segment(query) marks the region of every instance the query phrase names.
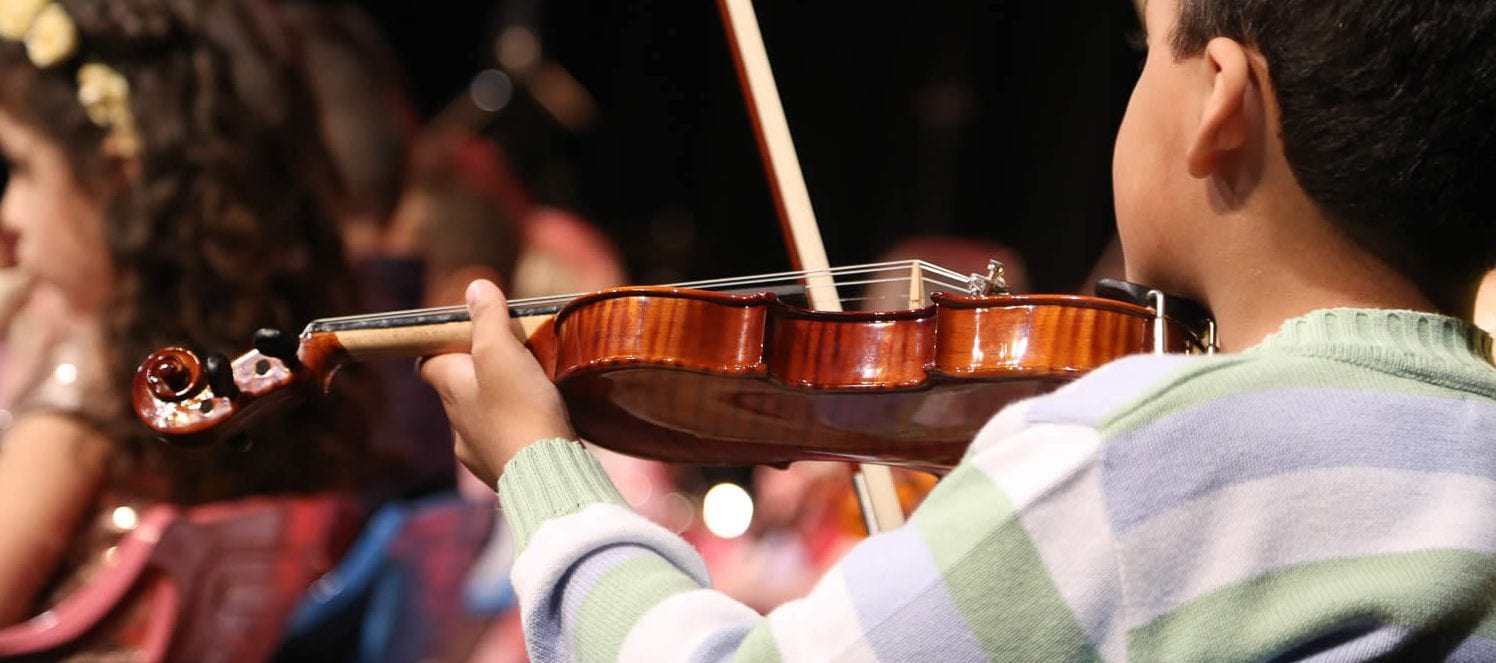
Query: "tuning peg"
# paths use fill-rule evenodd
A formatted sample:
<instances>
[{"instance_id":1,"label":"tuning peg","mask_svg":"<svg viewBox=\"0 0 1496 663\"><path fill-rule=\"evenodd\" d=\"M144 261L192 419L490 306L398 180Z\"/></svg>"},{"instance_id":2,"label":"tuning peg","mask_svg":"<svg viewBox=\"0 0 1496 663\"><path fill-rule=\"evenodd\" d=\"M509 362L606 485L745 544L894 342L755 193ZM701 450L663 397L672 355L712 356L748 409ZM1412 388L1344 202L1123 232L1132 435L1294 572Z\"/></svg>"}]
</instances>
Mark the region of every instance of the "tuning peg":
<instances>
[{"instance_id":1,"label":"tuning peg","mask_svg":"<svg viewBox=\"0 0 1496 663\"><path fill-rule=\"evenodd\" d=\"M261 354L279 359L289 367L295 368L300 365L297 353L300 344L296 338L285 333L278 329L268 328L262 328L255 332L253 345Z\"/></svg>"},{"instance_id":2,"label":"tuning peg","mask_svg":"<svg viewBox=\"0 0 1496 663\"><path fill-rule=\"evenodd\" d=\"M240 395L240 390L235 382L231 363L223 354L211 354L203 361L209 386L215 396L233 399Z\"/></svg>"}]
</instances>

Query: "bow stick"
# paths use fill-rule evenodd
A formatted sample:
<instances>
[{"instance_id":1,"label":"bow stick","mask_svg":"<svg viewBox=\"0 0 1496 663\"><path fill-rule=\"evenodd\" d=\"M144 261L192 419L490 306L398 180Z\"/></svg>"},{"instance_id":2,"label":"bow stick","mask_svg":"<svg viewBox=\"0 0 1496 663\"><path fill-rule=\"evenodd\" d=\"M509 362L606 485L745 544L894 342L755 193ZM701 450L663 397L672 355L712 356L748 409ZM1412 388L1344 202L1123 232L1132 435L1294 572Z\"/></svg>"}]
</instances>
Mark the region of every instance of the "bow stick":
<instances>
[{"instance_id":1,"label":"bow stick","mask_svg":"<svg viewBox=\"0 0 1496 663\"><path fill-rule=\"evenodd\" d=\"M719 0L719 6L771 190L794 268L807 271L807 294L811 307L818 310L841 311L841 304L834 283L828 273L829 263L783 110L751 0ZM879 465L861 464L854 481L865 522L873 534L903 525L904 517L889 468Z\"/></svg>"}]
</instances>

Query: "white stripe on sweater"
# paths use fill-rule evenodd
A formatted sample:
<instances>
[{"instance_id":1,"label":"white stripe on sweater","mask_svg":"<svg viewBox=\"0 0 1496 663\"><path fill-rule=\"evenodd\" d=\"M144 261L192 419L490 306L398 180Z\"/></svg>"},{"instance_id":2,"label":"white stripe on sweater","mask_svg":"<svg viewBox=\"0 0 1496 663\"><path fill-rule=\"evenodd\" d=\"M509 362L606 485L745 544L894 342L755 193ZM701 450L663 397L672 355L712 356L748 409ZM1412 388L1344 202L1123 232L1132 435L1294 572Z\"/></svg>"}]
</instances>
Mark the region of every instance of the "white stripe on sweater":
<instances>
[{"instance_id":1,"label":"white stripe on sweater","mask_svg":"<svg viewBox=\"0 0 1496 663\"><path fill-rule=\"evenodd\" d=\"M833 569L817 585L808 597L783 604L770 615L771 631L785 663L876 661L876 655L863 637L864 625L860 624L856 610L839 569Z\"/></svg>"},{"instance_id":2,"label":"white stripe on sweater","mask_svg":"<svg viewBox=\"0 0 1496 663\"><path fill-rule=\"evenodd\" d=\"M627 508L608 503L595 503L574 514L546 521L535 532L524 551L516 559L511 577L523 611L532 610L563 584L564 576L579 559L601 548L621 544L646 547L656 552L689 575L697 583L704 586L710 582L705 564L693 547L678 536Z\"/></svg>"},{"instance_id":3,"label":"white stripe on sweater","mask_svg":"<svg viewBox=\"0 0 1496 663\"><path fill-rule=\"evenodd\" d=\"M692 661L692 654L701 651L711 640L726 639L738 644L762 618L757 612L719 592L703 589L673 595L648 610L630 630L619 651L619 660L659 663Z\"/></svg>"},{"instance_id":4,"label":"white stripe on sweater","mask_svg":"<svg viewBox=\"0 0 1496 663\"><path fill-rule=\"evenodd\" d=\"M1496 522L1490 518L1490 504L1496 504L1496 483L1480 478L1448 474L1361 467L1342 467L1291 473L1239 484L1209 494L1136 527L1121 539L1128 574L1129 627L1140 626L1201 596L1272 570L1320 560L1441 549L1461 549L1496 554Z\"/></svg>"}]
</instances>

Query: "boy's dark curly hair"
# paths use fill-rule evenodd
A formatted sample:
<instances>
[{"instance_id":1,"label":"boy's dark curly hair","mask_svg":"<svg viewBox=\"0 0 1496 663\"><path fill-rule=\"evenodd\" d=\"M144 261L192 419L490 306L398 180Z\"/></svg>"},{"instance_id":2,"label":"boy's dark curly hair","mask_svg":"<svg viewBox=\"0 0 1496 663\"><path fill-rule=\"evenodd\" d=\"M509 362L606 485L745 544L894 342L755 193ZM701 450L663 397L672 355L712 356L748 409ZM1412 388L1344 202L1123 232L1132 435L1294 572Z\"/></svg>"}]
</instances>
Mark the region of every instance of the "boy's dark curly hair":
<instances>
[{"instance_id":1,"label":"boy's dark curly hair","mask_svg":"<svg viewBox=\"0 0 1496 663\"><path fill-rule=\"evenodd\" d=\"M161 478L160 497L183 502L208 501L255 493L354 487L375 474L378 464L361 449L370 425L355 411L364 399L345 394L305 405L265 424L253 437L261 447L244 455L222 450L191 454L165 447L134 420L127 403L128 386L138 363L153 350L174 344L232 357L245 351L257 327L276 327L297 332L309 319L352 312L355 290L326 201L336 194L330 161L317 132L314 110L294 57L296 47L269 7L254 0L59 0L78 28L79 55L69 64L38 71L17 43L0 46L0 107L61 144L80 183L107 198L104 222L116 273L112 300L105 312L114 383L121 397L117 419L104 425L124 445L114 466L116 480L144 474ZM101 149L104 131L91 123L77 100L76 70L85 58L109 64L128 80L130 106L140 138L140 151L127 176L120 160ZM352 379L334 384L343 391L361 389Z\"/></svg>"},{"instance_id":2,"label":"boy's dark curly hair","mask_svg":"<svg viewBox=\"0 0 1496 663\"><path fill-rule=\"evenodd\" d=\"M1176 58L1199 54L1213 37L1226 36L1254 48L1264 56L1277 98L1287 159L1303 189L1341 230L1432 293L1470 283L1496 264L1496 57L1496 3L1479 0L1180 0L1179 23L1170 40Z\"/></svg>"}]
</instances>

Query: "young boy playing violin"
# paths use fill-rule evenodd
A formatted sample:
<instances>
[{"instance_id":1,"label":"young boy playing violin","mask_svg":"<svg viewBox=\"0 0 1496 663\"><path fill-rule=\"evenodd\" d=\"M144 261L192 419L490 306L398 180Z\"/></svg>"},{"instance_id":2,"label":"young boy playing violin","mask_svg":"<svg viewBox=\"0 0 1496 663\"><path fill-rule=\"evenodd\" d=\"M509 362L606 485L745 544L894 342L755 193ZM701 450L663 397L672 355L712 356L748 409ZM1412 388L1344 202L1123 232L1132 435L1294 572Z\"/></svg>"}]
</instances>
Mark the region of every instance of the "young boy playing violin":
<instances>
[{"instance_id":1,"label":"young boy playing violin","mask_svg":"<svg viewBox=\"0 0 1496 663\"><path fill-rule=\"evenodd\" d=\"M1277 660L1406 657L1496 661L1496 381L1491 338L1470 324L1475 287L1496 256L1496 2L1464 0L1150 0L1145 9L1149 54L1118 136L1114 160L1115 203L1130 279L1197 299L1215 312L1223 354L1212 356L1136 356L1112 363L1050 395L1012 404L994 417L905 527L863 541L806 596L763 617L709 589L699 557L679 539L630 512L575 438L561 399L509 328L503 295L484 281L467 291L476 330L471 355L436 356L423 364L461 435L459 455L478 474L495 480L521 552L513 571L534 659L716 660L733 652L752 660Z\"/></svg>"}]
</instances>

